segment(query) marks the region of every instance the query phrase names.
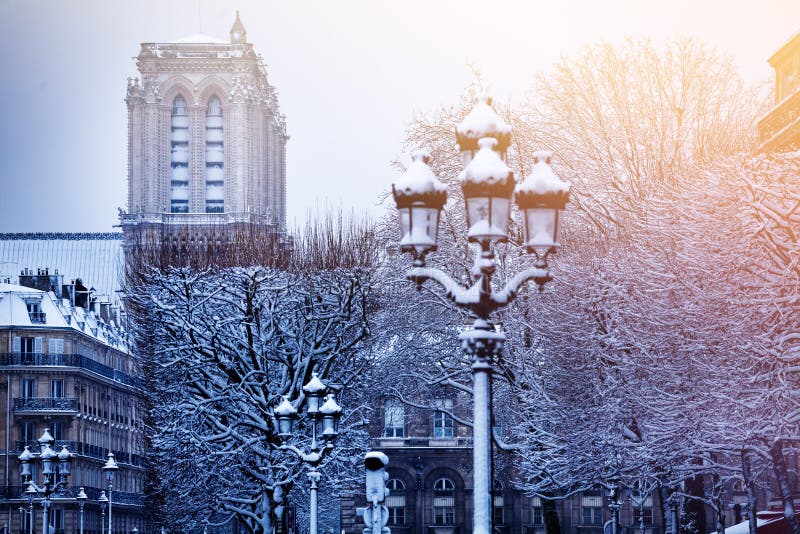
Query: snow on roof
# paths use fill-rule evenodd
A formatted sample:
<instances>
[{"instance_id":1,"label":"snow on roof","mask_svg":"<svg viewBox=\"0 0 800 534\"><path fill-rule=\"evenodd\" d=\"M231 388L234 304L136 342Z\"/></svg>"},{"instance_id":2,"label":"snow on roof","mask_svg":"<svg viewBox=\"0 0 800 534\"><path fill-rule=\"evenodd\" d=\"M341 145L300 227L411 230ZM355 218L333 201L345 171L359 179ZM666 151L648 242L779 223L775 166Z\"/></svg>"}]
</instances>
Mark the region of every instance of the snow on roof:
<instances>
[{"instance_id":1,"label":"snow on roof","mask_svg":"<svg viewBox=\"0 0 800 534\"><path fill-rule=\"evenodd\" d=\"M89 336L106 345L127 352L127 343L124 331L113 322L110 324L102 320L95 312L79 307L71 306L68 300L60 300L51 292L46 292L18 285L2 283L0 287L0 328L19 327L50 330L54 329L71 331ZM38 311L32 312L28 309L29 304L38 305Z\"/></svg>"},{"instance_id":2,"label":"snow on roof","mask_svg":"<svg viewBox=\"0 0 800 534\"><path fill-rule=\"evenodd\" d=\"M175 44L231 44L228 40L218 38L205 34L200 33L191 35L171 41L168 43Z\"/></svg>"},{"instance_id":3,"label":"snow on roof","mask_svg":"<svg viewBox=\"0 0 800 534\"><path fill-rule=\"evenodd\" d=\"M530 174L526 177L524 181L516 186L516 193L531 193L541 195L557 193L564 193L568 192L570 188L569 184L561 180L553 170L549 163L553 153L546 151L538 151L534 153L534 164Z\"/></svg>"},{"instance_id":4,"label":"snow on roof","mask_svg":"<svg viewBox=\"0 0 800 534\"><path fill-rule=\"evenodd\" d=\"M486 95L481 95L473 109L470 112L456 127L456 132L461 135L470 137L479 138L499 134L510 134L511 130L511 126L500 117L491 106L491 99Z\"/></svg>"},{"instance_id":5,"label":"snow on roof","mask_svg":"<svg viewBox=\"0 0 800 534\"><path fill-rule=\"evenodd\" d=\"M49 268L52 274L56 268L64 278L64 284L78 278L95 288L96 295L106 295L114 301L117 291L121 288L124 259L122 248L122 233L0 233L0 274L4 278L16 277L23 269Z\"/></svg>"}]
</instances>

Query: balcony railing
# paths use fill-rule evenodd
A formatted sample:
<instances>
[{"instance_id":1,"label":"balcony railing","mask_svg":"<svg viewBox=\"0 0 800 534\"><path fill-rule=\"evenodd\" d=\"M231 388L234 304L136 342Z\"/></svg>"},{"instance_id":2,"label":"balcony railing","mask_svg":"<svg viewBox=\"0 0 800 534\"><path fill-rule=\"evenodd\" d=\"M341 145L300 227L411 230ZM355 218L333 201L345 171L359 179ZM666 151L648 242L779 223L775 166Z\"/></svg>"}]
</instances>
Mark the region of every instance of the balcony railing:
<instances>
[{"instance_id":1,"label":"balcony railing","mask_svg":"<svg viewBox=\"0 0 800 534\"><path fill-rule=\"evenodd\" d=\"M25 397L21 398L14 398L14 413L33 412L78 412L78 402L77 398L42 397Z\"/></svg>"},{"instance_id":2,"label":"balcony railing","mask_svg":"<svg viewBox=\"0 0 800 534\"><path fill-rule=\"evenodd\" d=\"M112 501L115 505L144 506L144 495L134 493L119 491L115 489L112 493ZM23 493L24 489L21 484L12 486L0 486L0 498L7 499L24 499ZM53 494L52 499L57 502L60 498L68 501L74 503L79 490L77 486L72 484L69 478L70 485L65 489L63 495L57 492ZM101 491L106 491L108 488L99 488L84 486L84 490L88 497L87 504L96 502L100 495Z\"/></svg>"},{"instance_id":3,"label":"balcony railing","mask_svg":"<svg viewBox=\"0 0 800 534\"><path fill-rule=\"evenodd\" d=\"M797 91L781 102L759 121L758 126L759 142L762 151L790 149L795 148L800 140L800 91ZM794 138L794 145L790 142Z\"/></svg>"},{"instance_id":4,"label":"balcony railing","mask_svg":"<svg viewBox=\"0 0 800 534\"><path fill-rule=\"evenodd\" d=\"M371 443L374 448L405 448L414 447L437 448L472 448L472 437L448 437L444 438L428 437L379 437L371 439Z\"/></svg>"},{"instance_id":5,"label":"balcony railing","mask_svg":"<svg viewBox=\"0 0 800 534\"><path fill-rule=\"evenodd\" d=\"M108 452L107 448L74 441L68 441L56 440L54 449L59 450L65 445L69 451L79 455L100 460L106 460ZM143 468L145 460L144 456L137 454L133 454L122 451L112 450L118 463L127 464ZM20 454L26 445L31 452L37 452L41 449L37 440L26 441L16 440L15 443L15 454Z\"/></svg>"},{"instance_id":6,"label":"balcony railing","mask_svg":"<svg viewBox=\"0 0 800 534\"><path fill-rule=\"evenodd\" d=\"M98 362L80 354L61 354L27 353L13 352L15 353L0 353L0 366L63 366L79 368L90 371L120 383L134 387L141 387L141 381L123 372Z\"/></svg>"}]
</instances>

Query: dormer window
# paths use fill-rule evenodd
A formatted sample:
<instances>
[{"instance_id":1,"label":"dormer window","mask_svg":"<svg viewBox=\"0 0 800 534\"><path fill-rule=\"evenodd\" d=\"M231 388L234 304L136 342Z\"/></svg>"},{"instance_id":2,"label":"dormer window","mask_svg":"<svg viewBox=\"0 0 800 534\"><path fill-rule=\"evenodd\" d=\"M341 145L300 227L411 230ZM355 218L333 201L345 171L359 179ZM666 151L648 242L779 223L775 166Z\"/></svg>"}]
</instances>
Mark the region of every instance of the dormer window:
<instances>
[{"instance_id":1,"label":"dormer window","mask_svg":"<svg viewBox=\"0 0 800 534\"><path fill-rule=\"evenodd\" d=\"M41 309L41 300L37 299L33 300L26 299L26 305L29 317L31 323L42 324L46 323L46 315Z\"/></svg>"}]
</instances>

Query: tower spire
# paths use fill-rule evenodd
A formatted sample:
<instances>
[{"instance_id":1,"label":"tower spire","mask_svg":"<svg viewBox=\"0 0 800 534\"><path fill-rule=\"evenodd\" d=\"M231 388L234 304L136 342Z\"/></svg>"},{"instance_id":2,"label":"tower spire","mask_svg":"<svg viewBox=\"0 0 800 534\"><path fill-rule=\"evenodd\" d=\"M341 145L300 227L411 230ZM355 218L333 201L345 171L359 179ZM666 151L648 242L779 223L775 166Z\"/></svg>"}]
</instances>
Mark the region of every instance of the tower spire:
<instances>
[{"instance_id":1,"label":"tower spire","mask_svg":"<svg viewBox=\"0 0 800 534\"><path fill-rule=\"evenodd\" d=\"M247 42L247 34L245 29L240 19L239 12L237 9L236 14L236 18L232 27L230 31L231 41L232 44L243 44Z\"/></svg>"}]
</instances>

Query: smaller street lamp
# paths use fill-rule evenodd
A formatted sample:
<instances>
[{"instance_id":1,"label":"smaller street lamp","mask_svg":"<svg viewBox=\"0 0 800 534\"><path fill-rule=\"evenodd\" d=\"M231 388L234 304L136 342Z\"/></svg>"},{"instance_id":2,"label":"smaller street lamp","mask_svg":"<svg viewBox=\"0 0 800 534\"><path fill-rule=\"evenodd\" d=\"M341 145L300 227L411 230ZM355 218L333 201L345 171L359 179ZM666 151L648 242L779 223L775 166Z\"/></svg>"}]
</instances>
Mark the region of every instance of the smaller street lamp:
<instances>
[{"instance_id":1,"label":"smaller street lamp","mask_svg":"<svg viewBox=\"0 0 800 534\"><path fill-rule=\"evenodd\" d=\"M65 446L57 454L53 448L55 441L47 428L38 440L40 453L31 453L29 446L25 446L23 451L18 457L20 464L20 472L23 485L27 486L25 492L29 502L31 517L30 528L33 533L33 499L37 494L42 494L43 520L43 533L47 534L49 530L48 514L51 495L56 492L61 495L65 493L68 477L71 473L71 464L73 456ZM32 476L32 464L38 460L41 466L42 486L37 485Z\"/></svg>"},{"instance_id":2,"label":"smaller street lamp","mask_svg":"<svg viewBox=\"0 0 800 534\"><path fill-rule=\"evenodd\" d=\"M310 448L310 452L305 452L296 447L285 442L293 436L293 426L298 414L296 409L285 395L282 400L274 409L273 413L277 422L278 430L278 436L284 443L280 446L281 450L287 450L293 453L303 462L310 466L307 476L310 483L310 534L317 534L318 526L317 514L318 508L317 494L321 475L317 468L325 456L333 447L333 442L338 435L338 424L343 410L336 402L333 394L326 394L328 388L319 378L317 373L312 373L312 377L303 387L306 404L306 415L311 419L312 437ZM325 443L320 447L317 434L319 430L321 420L321 437ZM322 398L326 401L320 405Z\"/></svg>"},{"instance_id":3,"label":"smaller street lamp","mask_svg":"<svg viewBox=\"0 0 800 534\"><path fill-rule=\"evenodd\" d=\"M98 499L99 504L101 511L101 527L100 532L103 534L105 530L105 510L109 503L109 501L106 495L105 491L101 491L100 497Z\"/></svg>"},{"instance_id":4,"label":"smaller street lamp","mask_svg":"<svg viewBox=\"0 0 800 534\"><path fill-rule=\"evenodd\" d=\"M108 484L108 534L112 534L112 500L113 482L114 476L119 467L116 463L113 452L108 452L108 460L102 469L106 476Z\"/></svg>"},{"instance_id":5,"label":"smaller street lamp","mask_svg":"<svg viewBox=\"0 0 800 534\"><path fill-rule=\"evenodd\" d=\"M34 530L34 514L33 501L37 493L33 487L29 485L25 491L25 495L28 501L29 507L29 534L33 534Z\"/></svg>"},{"instance_id":6,"label":"smaller street lamp","mask_svg":"<svg viewBox=\"0 0 800 534\"><path fill-rule=\"evenodd\" d=\"M84 487L80 487L76 499L78 503L79 507L79 516L80 534L84 534L84 509L85 503L88 498L84 490Z\"/></svg>"}]
</instances>

